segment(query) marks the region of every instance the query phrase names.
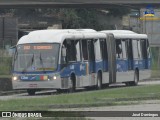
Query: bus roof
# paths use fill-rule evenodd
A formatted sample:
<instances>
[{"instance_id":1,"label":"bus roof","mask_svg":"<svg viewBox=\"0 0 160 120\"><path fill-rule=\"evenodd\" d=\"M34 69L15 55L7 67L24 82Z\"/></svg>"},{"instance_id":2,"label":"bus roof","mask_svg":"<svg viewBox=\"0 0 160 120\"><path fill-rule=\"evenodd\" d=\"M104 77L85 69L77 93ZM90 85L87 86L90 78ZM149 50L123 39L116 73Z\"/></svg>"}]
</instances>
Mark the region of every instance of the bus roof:
<instances>
[{"instance_id":1,"label":"bus roof","mask_svg":"<svg viewBox=\"0 0 160 120\"><path fill-rule=\"evenodd\" d=\"M100 32L110 33L114 33L125 34L129 33L127 34L135 34L135 32L128 30L104 30ZM137 33L136 32L136 34L137 34Z\"/></svg>"},{"instance_id":2,"label":"bus roof","mask_svg":"<svg viewBox=\"0 0 160 120\"><path fill-rule=\"evenodd\" d=\"M60 30L62 29L58 29L54 30L38 30L30 32L28 35L26 35L21 38L20 39L17 44L35 43L61 43L66 39L82 39L83 37L83 39L87 38L85 39L94 38L105 38L106 36L105 34L101 33L98 32L92 29L66 29Z\"/></svg>"},{"instance_id":3,"label":"bus roof","mask_svg":"<svg viewBox=\"0 0 160 120\"><path fill-rule=\"evenodd\" d=\"M147 35L145 34L139 34L132 31L126 30L104 30L99 32L108 33L112 33L116 39L132 39L130 38L137 39L147 39Z\"/></svg>"}]
</instances>

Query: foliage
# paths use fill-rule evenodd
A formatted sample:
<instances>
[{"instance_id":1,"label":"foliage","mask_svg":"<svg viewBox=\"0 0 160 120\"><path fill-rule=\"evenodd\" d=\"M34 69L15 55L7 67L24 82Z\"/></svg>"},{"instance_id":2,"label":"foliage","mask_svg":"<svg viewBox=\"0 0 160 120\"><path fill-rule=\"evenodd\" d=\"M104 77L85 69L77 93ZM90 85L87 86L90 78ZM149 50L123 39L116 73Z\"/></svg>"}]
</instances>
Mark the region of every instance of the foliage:
<instances>
[{"instance_id":1,"label":"foliage","mask_svg":"<svg viewBox=\"0 0 160 120\"><path fill-rule=\"evenodd\" d=\"M24 97L17 99L16 97L9 100L0 100L0 108L3 112L4 109L5 111L10 110L31 110L29 111L36 110L47 110L57 108L61 108L74 106L75 107L79 107L98 106L103 106L128 104L132 104L133 101L139 101L139 102L143 100L153 100L160 99L160 89L159 85L148 85L144 86L129 87L117 88L107 89L95 91L81 92L70 94L66 94L54 95L38 97Z\"/></svg>"},{"instance_id":2,"label":"foliage","mask_svg":"<svg viewBox=\"0 0 160 120\"><path fill-rule=\"evenodd\" d=\"M48 8L26 8L20 9L16 8L18 9L0 9L0 14L12 13L14 17L15 16L18 16L16 17L22 18L22 17L27 19L27 17L31 16L35 17L40 16L53 16L60 19L62 23L62 25L64 29L81 28L89 28L99 30L103 29L104 26L101 25L97 22L99 18L98 19L98 14L102 14L101 9L91 8L58 8L54 9ZM118 8L109 8L103 9L110 12L108 14L106 13L107 16L120 16L120 17L125 14L129 13L130 10L128 8L124 8L120 7L121 8L116 7Z\"/></svg>"},{"instance_id":3,"label":"foliage","mask_svg":"<svg viewBox=\"0 0 160 120\"><path fill-rule=\"evenodd\" d=\"M109 15L117 16L121 16L120 17L129 13L130 11L130 9L129 8L121 7L117 8L119 7L115 8L111 8L107 9L109 10Z\"/></svg>"},{"instance_id":4,"label":"foliage","mask_svg":"<svg viewBox=\"0 0 160 120\"><path fill-rule=\"evenodd\" d=\"M59 13L59 17L62 22L63 28L71 29L74 28L74 29L79 28L92 28L97 29L95 28L99 25L97 23L96 25L97 16L96 11L97 13L96 9L60 9Z\"/></svg>"},{"instance_id":5,"label":"foliage","mask_svg":"<svg viewBox=\"0 0 160 120\"><path fill-rule=\"evenodd\" d=\"M12 58L10 57L0 57L0 75L10 75L11 73L11 66Z\"/></svg>"}]
</instances>

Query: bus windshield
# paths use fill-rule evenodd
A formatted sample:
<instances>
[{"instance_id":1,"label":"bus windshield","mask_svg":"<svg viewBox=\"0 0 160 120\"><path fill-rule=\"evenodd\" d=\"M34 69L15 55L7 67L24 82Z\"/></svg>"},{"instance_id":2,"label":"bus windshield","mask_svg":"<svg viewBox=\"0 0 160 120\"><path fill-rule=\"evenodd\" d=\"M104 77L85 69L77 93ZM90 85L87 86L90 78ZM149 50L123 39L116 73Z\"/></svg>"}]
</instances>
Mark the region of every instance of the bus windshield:
<instances>
[{"instance_id":1,"label":"bus windshield","mask_svg":"<svg viewBox=\"0 0 160 120\"><path fill-rule=\"evenodd\" d=\"M21 73L30 72L38 72L38 71L42 72L51 71L55 71L57 69L58 65L59 45L60 46L58 43L50 44L44 43L40 43L38 44L28 44L18 45L15 53L14 60L14 67L13 67L15 72L23 72Z\"/></svg>"}]
</instances>

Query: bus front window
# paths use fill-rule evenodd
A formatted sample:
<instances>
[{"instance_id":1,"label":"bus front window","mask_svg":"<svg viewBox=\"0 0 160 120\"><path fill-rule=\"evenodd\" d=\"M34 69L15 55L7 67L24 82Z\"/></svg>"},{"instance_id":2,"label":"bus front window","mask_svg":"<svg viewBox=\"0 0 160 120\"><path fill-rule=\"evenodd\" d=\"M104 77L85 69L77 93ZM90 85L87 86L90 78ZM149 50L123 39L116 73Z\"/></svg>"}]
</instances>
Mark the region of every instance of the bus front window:
<instances>
[{"instance_id":1,"label":"bus front window","mask_svg":"<svg viewBox=\"0 0 160 120\"><path fill-rule=\"evenodd\" d=\"M54 71L56 70L58 66L59 48L60 45L56 43L57 44L46 44L43 43L39 44L29 44L19 45L17 46L17 50L15 54L14 61L14 71L19 72L23 72L21 73L27 72L31 72L44 71L42 72L50 71Z\"/></svg>"}]
</instances>

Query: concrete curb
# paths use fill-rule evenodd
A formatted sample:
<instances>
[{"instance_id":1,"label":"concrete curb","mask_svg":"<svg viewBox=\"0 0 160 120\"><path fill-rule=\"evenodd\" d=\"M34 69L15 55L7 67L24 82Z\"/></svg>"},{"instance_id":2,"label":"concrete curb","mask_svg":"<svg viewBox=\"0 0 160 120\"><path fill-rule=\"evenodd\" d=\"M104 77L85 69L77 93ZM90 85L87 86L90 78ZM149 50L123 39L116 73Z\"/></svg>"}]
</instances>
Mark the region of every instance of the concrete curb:
<instances>
[{"instance_id":1,"label":"concrete curb","mask_svg":"<svg viewBox=\"0 0 160 120\"><path fill-rule=\"evenodd\" d=\"M11 91L2 91L0 92L0 96L3 96L16 94L26 93L26 90L15 90Z\"/></svg>"}]
</instances>

